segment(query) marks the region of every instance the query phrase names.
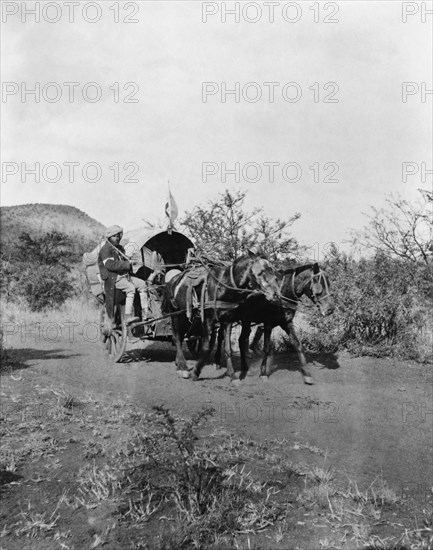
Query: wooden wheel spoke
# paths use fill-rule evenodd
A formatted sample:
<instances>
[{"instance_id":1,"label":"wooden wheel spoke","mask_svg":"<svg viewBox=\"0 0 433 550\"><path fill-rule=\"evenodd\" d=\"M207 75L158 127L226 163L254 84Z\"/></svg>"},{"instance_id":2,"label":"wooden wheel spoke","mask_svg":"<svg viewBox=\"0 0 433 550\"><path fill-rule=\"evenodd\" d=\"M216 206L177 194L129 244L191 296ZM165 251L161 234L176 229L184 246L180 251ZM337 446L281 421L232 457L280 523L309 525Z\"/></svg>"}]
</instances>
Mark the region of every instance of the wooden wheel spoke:
<instances>
[{"instance_id":1,"label":"wooden wheel spoke","mask_svg":"<svg viewBox=\"0 0 433 550\"><path fill-rule=\"evenodd\" d=\"M123 310L119 308L116 312L115 319L116 324L113 328L111 320L108 320L105 309L105 307L102 309L100 318L101 334L101 340L104 352L113 362L121 362L122 356L124 355L127 343L127 328L124 322L124 317Z\"/></svg>"}]
</instances>

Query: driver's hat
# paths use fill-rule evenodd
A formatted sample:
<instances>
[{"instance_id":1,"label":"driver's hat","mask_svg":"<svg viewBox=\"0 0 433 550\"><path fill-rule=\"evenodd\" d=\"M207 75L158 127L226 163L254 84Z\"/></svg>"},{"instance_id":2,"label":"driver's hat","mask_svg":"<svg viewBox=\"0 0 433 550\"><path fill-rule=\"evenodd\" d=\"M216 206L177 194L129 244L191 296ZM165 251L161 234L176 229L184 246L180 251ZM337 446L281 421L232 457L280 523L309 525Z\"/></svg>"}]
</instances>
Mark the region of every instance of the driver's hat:
<instances>
[{"instance_id":1,"label":"driver's hat","mask_svg":"<svg viewBox=\"0 0 433 550\"><path fill-rule=\"evenodd\" d=\"M108 238L123 232L123 228L117 225L113 225L109 227L108 227L105 233L105 237Z\"/></svg>"}]
</instances>

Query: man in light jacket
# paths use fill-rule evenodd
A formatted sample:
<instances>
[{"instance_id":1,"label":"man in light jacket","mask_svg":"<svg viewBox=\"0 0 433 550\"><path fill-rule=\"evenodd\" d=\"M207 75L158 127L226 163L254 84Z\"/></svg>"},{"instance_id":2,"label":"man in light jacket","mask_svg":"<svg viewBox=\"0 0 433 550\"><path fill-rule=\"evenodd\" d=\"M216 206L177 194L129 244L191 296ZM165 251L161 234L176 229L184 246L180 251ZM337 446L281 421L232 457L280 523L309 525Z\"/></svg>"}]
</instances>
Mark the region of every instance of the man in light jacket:
<instances>
[{"instance_id":1,"label":"man in light jacket","mask_svg":"<svg viewBox=\"0 0 433 550\"><path fill-rule=\"evenodd\" d=\"M114 316L114 297L116 288L126 293L125 314L126 323L129 324L140 320L134 315L133 310L133 306L135 291L138 290L142 309L142 316L143 320L147 320L150 316L147 292L147 285L145 281L131 275L132 265L126 258L124 249L120 244L123 234L123 228L114 224L108 228L105 234L107 240L99 252L98 261L101 277L104 281L105 299L106 308L108 317L112 319Z\"/></svg>"}]
</instances>

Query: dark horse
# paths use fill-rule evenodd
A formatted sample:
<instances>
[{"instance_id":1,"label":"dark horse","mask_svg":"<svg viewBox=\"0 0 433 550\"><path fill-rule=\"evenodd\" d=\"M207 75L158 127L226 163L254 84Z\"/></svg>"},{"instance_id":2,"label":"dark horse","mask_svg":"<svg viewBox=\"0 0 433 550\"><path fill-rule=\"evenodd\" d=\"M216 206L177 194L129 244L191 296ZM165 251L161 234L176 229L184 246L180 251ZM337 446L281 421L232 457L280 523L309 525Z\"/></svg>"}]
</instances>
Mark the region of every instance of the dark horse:
<instances>
[{"instance_id":1,"label":"dark horse","mask_svg":"<svg viewBox=\"0 0 433 550\"><path fill-rule=\"evenodd\" d=\"M329 283L326 276L317 263L300 266L280 272L280 290L283 300L282 305L269 302L263 295L252 296L248 302L248 307L240 306L236 312L238 316L237 320L242 322L242 330L239 339L239 344L241 356L241 377L245 377L248 370L246 358L252 323L263 323L263 329L259 326L250 349L257 349L260 338L264 334L263 357L259 376L268 378L269 372L267 362L270 351L270 339L273 328L279 326L291 337L297 351L300 363L300 368L306 384L314 384L308 367L303 348L294 330L293 321L301 298L304 294L316 305L324 316L331 314L334 309L334 301L329 292ZM224 330L220 330L218 334L218 345L215 362L220 363L221 346L224 339L226 360L232 361L228 356L231 352L230 339L231 325L227 325Z\"/></svg>"},{"instance_id":2,"label":"dark horse","mask_svg":"<svg viewBox=\"0 0 433 550\"><path fill-rule=\"evenodd\" d=\"M243 309L248 310L248 302L257 296L262 296L267 303L282 304L278 281L272 266L268 261L256 253L249 251L247 255L240 257L230 265L204 266L191 269L177 275L166 284L165 307L172 316L173 337L176 345L176 365L182 376L189 377L189 373L182 348L182 342L185 336L200 334L202 341L200 354L190 377L197 381L203 367L209 360L211 351L215 342L217 322L222 326L237 319L237 310L241 304ZM228 361L227 366L229 374L234 377L232 362Z\"/></svg>"}]
</instances>

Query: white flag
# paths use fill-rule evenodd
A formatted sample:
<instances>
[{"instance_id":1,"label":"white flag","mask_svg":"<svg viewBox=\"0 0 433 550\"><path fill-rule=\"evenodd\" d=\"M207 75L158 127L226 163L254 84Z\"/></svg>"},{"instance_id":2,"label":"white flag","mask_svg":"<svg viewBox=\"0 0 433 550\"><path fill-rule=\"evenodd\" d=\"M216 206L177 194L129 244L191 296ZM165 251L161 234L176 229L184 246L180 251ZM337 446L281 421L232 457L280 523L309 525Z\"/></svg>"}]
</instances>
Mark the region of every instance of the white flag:
<instances>
[{"instance_id":1,"label":"white flag","mask_svg":"<svg viewBox=\"0 0 433 550\"><path fill-rule=\"evenodd\" d=\"M177 218L178 214L178 209L169 187L168 192L168 196L167 201L165 205L165 211L166 215L168 218L170 227L172 226L175 219Z\"/></svg>"}]
</instances>

